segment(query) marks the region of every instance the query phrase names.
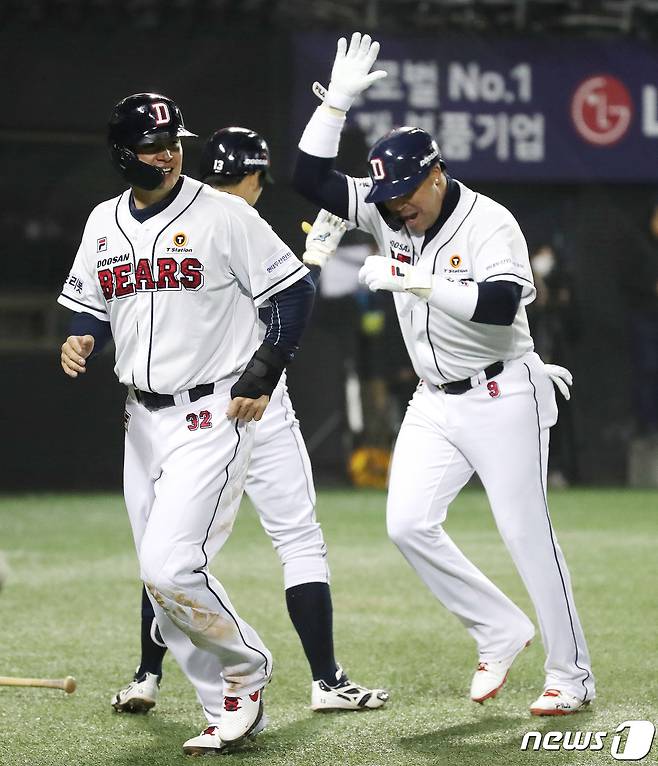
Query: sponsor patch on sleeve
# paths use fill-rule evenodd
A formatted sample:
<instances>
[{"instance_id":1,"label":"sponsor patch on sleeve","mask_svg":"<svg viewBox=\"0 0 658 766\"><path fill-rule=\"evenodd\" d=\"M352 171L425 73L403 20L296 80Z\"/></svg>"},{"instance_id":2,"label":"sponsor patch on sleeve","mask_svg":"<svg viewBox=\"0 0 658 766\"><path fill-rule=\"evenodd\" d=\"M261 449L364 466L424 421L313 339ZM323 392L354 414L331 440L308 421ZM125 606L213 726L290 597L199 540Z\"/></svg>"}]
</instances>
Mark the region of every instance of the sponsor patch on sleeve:
<instances>
[{"instance_id":1,"label":"sponsor patch on sleeve","mask_svg":"<svg viewBox=\"0 0 658 766\"><path fill-rule=\"evenodd\" d=\"M82 280L75 275L72 271L68 277L64 284L64 288L70 287L76 292L80 294L82 293L84 284Z\"/></svg>"},{"instance_id":2,"label":"sponsor patch on sleeve","mask_svg":"<svg viewBox=\"0 0 658 766\"><path fill-rule=\"evenodd\" d=\"M270 275L276 272L278 268L290 260L295 258L294 254L290 251L286 251L263 261L263 267L265 272Z\"/></svg>"}]
</instances>

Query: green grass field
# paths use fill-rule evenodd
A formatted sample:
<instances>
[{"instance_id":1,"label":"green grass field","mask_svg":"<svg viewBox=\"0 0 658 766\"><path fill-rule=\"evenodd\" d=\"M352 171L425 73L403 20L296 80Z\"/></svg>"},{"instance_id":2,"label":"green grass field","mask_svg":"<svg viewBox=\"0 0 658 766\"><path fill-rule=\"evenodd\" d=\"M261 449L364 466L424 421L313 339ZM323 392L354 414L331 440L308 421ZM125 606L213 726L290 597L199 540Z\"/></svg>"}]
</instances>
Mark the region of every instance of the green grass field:
<instances>
[{"instance_id":1,"label":"green grass field","mask_svg":"<svg viewBox=\"0 0 658 766\"><path fill-rule=\"evenodd\" d=\"M213 565L240 613L257 628L275 656L275 672L265 698L271 726L242 752L221 756L231 763L276 766L384 766L560 764L613 764L609 743L599 752L522 752L519 744L526 731L572 730L613 731L622 721L636 719L658 722L657 603L658 492L571 490L551 494L553 520L567 557L598 680L598 698L587 712L561 719L532 719L526 709L542 689L543 652L539 639L520 656L499 699L480 707L469 701L468 690L476 659L474 645L459 623L436 602L385 536L383 492L320 492L318 510L330 551L337 656L355 680L389 687L392 699L384 711L314 714L309 710L310 678L303 654L286 612L278 561L249 504L244 505L233 535ZM116 715L109 706L111 694L131 677L138 659L140 586L127 518L119 495L45 495L0 498L0 544L13 570L0 598L0 675L49 677L76 676L79 686L73 696L49 689L0 687L0 765L43 766L74 764L118 766L165 766L190 762L181 752L182 742L204 726L193 692L171 658L165 659L165 675L157 708L147 716ZM446 527L464 551L534 619L531 604L496 533L483 493L465 490L453 507ZM643 763L656 763L658 742Z\"/></svg>"}]
</instances>

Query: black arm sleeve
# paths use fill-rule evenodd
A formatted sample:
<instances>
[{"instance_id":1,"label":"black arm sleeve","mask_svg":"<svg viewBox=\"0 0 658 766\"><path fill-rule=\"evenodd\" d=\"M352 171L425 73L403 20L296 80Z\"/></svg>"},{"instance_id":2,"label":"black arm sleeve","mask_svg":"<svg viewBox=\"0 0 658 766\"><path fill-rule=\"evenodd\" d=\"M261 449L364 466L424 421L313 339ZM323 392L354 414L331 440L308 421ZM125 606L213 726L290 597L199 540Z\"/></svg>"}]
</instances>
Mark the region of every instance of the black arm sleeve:
<instances>
[{"instance_id":1,"label":"black arm sleeve","mask_svg":"<svg viewBox=\"0 0 658 766\"><path fill-rule=\"evenodd\" d=\"M292 182L295 189L313 203L344 219L348 219L349 195L346 176L333 168L334 160L330 158L320 158L299 151Z\"/></svg>"},{"instance_id":2,"label":"black arm sleeve","mask_svg":"<svg viewBox=\"0 0 658 766\"><path fill-rule=\"evenodd\" d=\"M306 274L303 278L289 287L270 297L271 314L264 341L254 354L240 377L231 388L231 397L257 398L263 395L271 395L279 380L284 368L293 357L311 313L315 294L315 287L310 275Z\"/></svg>"},{"instance_id":3,"label":"black arm sleeve","mask_svg":"<svg viewBox=\"0 0 658 766\"><path fill-rule=\"evenodd\" d=\"M77 336L90 335L94 336L94 347L91 356L94 356L102 351L103 349L112 338L112 335L110 323L100 320L96 317L86 312L80 312L74 314L70 322L69 329L69 334Z\"/></svg>"},{"instance_id":4,"label":"black arm sleeve","mask_svg":"<svg viewBox=\"0 0 658 766\"><path fill-rule=\"evenodd\" d=\"M271 314L264 341L283 355L286 361L290 361L299 347L299 342L310 317L315 297L315 286L310 274L306 274L303 278L284 290L270 297L270 303L272 307Z\"/></svg>"},{"instance_id":5,"label":"black arm sleeve","mask_svg":"<svg viewBox=\"0 0 658 766\"><path fill-rule=\"evenodd\" d=\"M513 322L519 307L522 293L521 285L513 282L503 281L478 283L478 297L476 307L471 321L487 324L505 326L510 326Z\"/></svg>"}]
</instances>

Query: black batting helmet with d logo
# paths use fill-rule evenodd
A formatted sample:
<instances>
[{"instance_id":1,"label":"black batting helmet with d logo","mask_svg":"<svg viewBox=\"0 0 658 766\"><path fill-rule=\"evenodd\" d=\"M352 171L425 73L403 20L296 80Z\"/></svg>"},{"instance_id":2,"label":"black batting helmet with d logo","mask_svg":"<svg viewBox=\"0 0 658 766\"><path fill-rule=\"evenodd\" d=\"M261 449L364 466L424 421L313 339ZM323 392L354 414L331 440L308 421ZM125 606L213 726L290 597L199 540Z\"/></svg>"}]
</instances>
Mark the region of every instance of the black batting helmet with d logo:
<instances>
[{"instance_id":1,"label":"black batting helmet with d logo","mask_svg":"<svg viewBox=\"0 0 658 766\"><path fill-rule=\"evenodd\" d=\"M168 97L153 93L142 93L129 96L115 105L108 124L108 143L113 164L121 174L131 185L150 190L157 188L165 177L159 169L141 162L137 159L136 150L141 146L162 138L173 140L180 137L197 136L185 128L182 114L178 106Z\"/></svg>"}]
</instances>

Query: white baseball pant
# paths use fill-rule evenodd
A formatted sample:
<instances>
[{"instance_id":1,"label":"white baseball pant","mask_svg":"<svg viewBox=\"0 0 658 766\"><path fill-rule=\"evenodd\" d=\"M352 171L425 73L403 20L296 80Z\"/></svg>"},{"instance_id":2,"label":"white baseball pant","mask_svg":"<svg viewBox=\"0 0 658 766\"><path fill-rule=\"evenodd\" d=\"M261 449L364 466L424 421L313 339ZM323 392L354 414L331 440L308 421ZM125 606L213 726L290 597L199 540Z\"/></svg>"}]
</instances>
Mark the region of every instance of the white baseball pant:
<instances>
[{"instance_id":1,"label":"white baseball pant","mask_svg":"<svg viewBox=\"0 0 658 766\"><path fill-rule=\"evenodd\" d=\"M329 582L326 546L315 513L316 498L310 461L286 386L285 372L260 422L255 425L254 441L248 466L245 490L254 505L262 525L282 561L285 589L308 582ZM157 602L151 599L162 637L186 676L193 684L209 724L216 724L221 714L222 688L220 662L213 653L198 647L184 636Z\"/></svg>"},{"instance_id":2,"label":"white baseball pant","mask_svg":"<svg viewBox=\"0 0 658 766\"><path fill-rule=\"evenodd\" d=\"M539 357L532 352L507 363L491 388L485 382L461 395L450 395L430 385L421 384L409 405L394 449L387 506L388 534L431 591L462 622L476 642L481 661L505 658L515 652L535 634L531 621L486 576L465 557L443 529L449 505L475 471L479 476L487 494L496 523L534 604L546 652L546 688L558 688L585 700L594 698L594 683L587 646L577 613L566 563L551 522L546 497L549 430L558 417L553 387Z\"/></svg>"},{"instance_id":3,"label":"white baseball pant","mask_svg":"<svg viewBox=\"0 0 658 766\"><path fill-rule=\"evenodd\" d=\"M262 687L271 675L271 655L254 629L239 617L220 582L208 570L208 565L230 534L241 499L254 432L254 425L228 421L225 413L231 398L228 389L205 397L191 404L180 404L151 413L130 395L126 405L127 429L125 444L124 492L143 579L152 602L165 640L176 658L187 651L187 642L216 658L216 668L223 681L223 694L239 696L250 693ZM196 687L199 678L188 676ZM203 689L197 688L198 695L203 699ZM221 703L221 692L214 705Z\"/></svg>"}]
</instances>

